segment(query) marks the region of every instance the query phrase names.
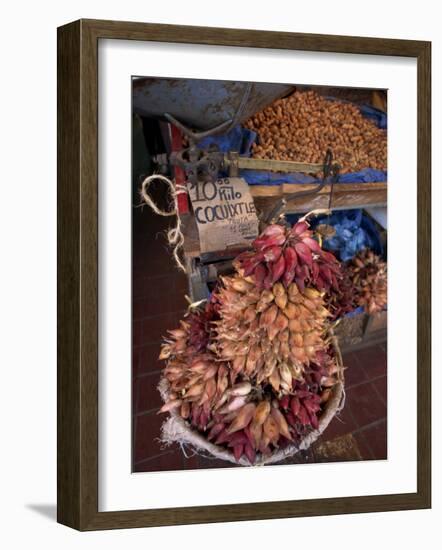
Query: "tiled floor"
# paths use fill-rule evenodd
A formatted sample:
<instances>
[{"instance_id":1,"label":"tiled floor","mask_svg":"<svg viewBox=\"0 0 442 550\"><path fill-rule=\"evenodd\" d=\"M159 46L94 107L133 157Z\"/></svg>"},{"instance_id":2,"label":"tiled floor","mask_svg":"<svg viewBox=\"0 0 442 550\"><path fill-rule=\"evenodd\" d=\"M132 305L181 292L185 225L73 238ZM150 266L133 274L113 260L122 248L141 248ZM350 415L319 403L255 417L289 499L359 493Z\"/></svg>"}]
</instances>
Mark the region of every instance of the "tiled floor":
<instances>
[{"instance_id":1,"label":"tiled floor","mask_svg":"<svg viewBox=\"0 0 442 550\"><path fill-rule=\"evenodd\" d=\"M175 449L166 451L160 447L158 440L159 433L164 417L156 414L161 402L157 388L162 364L158 359L161 340L167 330L176 326L183 315L186 308L187 280L184 274L174 267L164 233L172 219L156 216L147 207L143 209L135 209L133 215L133 355L132 363L133 371L133 463L135 471L183 468L183 463Z\"/></svg>"},{"instance_id":2,"label":"tiled floor","mask_svg":"<svg viewBox=\"0 0 442 550\"><path fill-rule=\"evenodd\" d=\"M177 445L164 449L158 440L164 416L156 414L161 402L157 388L162 365L158 360L161 338L169 328L176 327L186 308L187 281L185 276L174 267L163 233L171 219L155 216L147 209L134 211L133 269L133 471L150 471L221 467L232 467L230 463L196 456L186 457ZM387 365L385 345L378 345L343 355L346 368L346 404L340 415L334 419L319 440L307 451L300 453L284 463L381 459L387 458Z\"/></svg>"}]
</instances>

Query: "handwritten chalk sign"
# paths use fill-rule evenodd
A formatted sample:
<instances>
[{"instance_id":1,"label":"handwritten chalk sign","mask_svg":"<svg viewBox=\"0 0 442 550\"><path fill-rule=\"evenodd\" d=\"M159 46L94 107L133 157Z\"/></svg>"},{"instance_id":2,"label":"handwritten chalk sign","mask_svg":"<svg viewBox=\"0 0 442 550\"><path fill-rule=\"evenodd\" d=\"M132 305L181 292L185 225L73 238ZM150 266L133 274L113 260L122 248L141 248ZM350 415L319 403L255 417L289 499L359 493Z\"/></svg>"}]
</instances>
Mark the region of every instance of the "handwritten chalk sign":
<instances>
[{"instance_id":1,"label":"handwritten chalk sign","mask_svg":"<svg viewBox=\"0 0 442 550\"><path fill-rule=\"evenodd\" d=\"M216 181L199 182L189 190L189 194L193 208L194 215L199 232L201 252L212 252L249 245L252 240L258 235L258 220L253 199L250 193L248 185L244 179L236 177L234 178L223 178Z\"/></svg>"}]
</instances>

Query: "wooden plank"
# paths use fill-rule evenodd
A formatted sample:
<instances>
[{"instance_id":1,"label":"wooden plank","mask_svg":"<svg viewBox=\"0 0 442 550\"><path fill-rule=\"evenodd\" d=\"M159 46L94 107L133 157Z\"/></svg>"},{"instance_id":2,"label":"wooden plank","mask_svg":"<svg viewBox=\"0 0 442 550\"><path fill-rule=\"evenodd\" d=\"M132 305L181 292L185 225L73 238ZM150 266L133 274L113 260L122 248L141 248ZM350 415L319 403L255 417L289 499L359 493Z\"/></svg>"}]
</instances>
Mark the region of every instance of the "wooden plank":
<instances>
[{"instance_id":1,"label":"wooden plank","mask_svg":"<svg viewBox=\"0 0 442 550\"><path fill-rule=\"evenodd\" d=\"M297 192L312 190L318 185L316 184L295 184L285 183L287 184L275 185L251 185L250 187L251 193L253 197L282 197L285 195ZM387 191L387 182L368 182L366 183L354 183L356 184L338 183L334 184L334 194L366 192L381 191ZM330 195L330 185L326 185L319 193L323 195Z\"/></svg>"},{"instance_id":2,"label":"wooden plank","mask_svg":"<svg viewBox=\"0 0 442 550\"><path fill-rule=\"evenodd\" d=\"M347 184L334 184L331 206L333 209L360 208L371 206L385 206L387 202L387 183L375 183ZM285 198L291 193L305 191L315 188L315 185L293 184L284 184L281 186L270 186L266 189L262 186L252 186L252 193L257 209L261 212L267 212L275 204L275 200ZM287 202L286 213L301 213L318 208L328 208L330 200L330 186L326 185L320 192L314 195L295 198Z\"/></svg>"},{"instance_id":3,"label":"wooden plank","mask_svg":"<svg viewBox=\"0 0 442 550\"><path fill-rule=\"evenodd\" d=\"M181 216L182 227L182 231L184 236L184 242L183 249L184 253L187 258L191 258L196 257L200 255L200 251L199 236L195 220L193 214L188 214Z\"/></svg>"},{"instance_id":4,"label":"wooden plank","mask_svg":"<svg viewBox=\"0 0 442 550\"><path fill-rule=\"evenodd\" d=\"M58 102L57 207L57 260L58 264L57 277L57 446L57 518L59 522L69 526L79 528L82 502L81 497L81 474L80 407L81 400L80 371L80 187L80 59L80 23L76 22L58 29L58 65L57 69L58 83L57 90Z\"/></svg>"},{"instance_id":5,"label":"wooden plank","mask_svg":"<svg viewBox=\"0 0 442 550\"><path fill-rule=\"evenodd\" d=\"M288 173L293 172L299 172L316 174L323 170L323 164L297 162L293 161L286 161L267 159L238 157L237 162L239 168L244 169L261 170L279 172L284 172ZM228 168L230 161L227 157L224 162Z\"/></svg>"},{"instance_id":6,"label":"wooden plank","mask_svg":"<svg viewBox=\"0 0 442 550\"><path fill-rule=\"evenodd\" d=\"M364 338L367 337L373 333L378 333L381 331L387 331L388 316L387 311L381 311L376 313L369 316L365 329Z\"/></svg>"},{"instance_id":7,"label":"wooden plank","mask_svg":"<svg viewBox=\"0 0 442 550\"><path fill-rule=\"evenodd\" d=\"M98 402L98 190L97 182L98 168L97 146L98 140L97 111L97 60L98 50L94 37L80 21L58 28L58 159L57 163L58 185L58 316L57 391L57 458L58 472L57 495L57 521L71 527L85 531L98 510L98 456L97 452Z\"/></svg>"}]
</instances>

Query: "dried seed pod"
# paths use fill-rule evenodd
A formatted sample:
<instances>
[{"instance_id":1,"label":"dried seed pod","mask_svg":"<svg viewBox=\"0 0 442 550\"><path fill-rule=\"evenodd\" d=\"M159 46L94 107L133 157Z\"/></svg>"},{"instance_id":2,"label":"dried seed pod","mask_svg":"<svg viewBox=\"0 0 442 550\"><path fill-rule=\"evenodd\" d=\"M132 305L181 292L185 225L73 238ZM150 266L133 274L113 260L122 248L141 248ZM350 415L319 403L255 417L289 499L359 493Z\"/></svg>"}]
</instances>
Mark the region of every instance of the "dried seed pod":
<instances>
[{"instance_id":1,"label":"dried seed pod","mask_svg":"<svg viewBox=\"0 0 442 550\"><path fill-rule=\"evenodd\" d=\"M269 415L263 424L263 432L268 438L269 442L273 444L273 445L277 445L278 440L280 436L279 426L275 420L272 415Z\"/></svg>"},{"instance_id":2,"label":"dried seed pod","mask_svg":"<svg viewBox=\"0 0 442 550\"><path fill-rule=\"evenodd\" d=\"M252 385L247 381L240 383L227 390L227 394L234 396L245 396L249 394L252 389Z\"/></svg>"},{"instance_id":3,"label":"dried seed pod","mask_svg":"<svg viewBox=\"0 0 442 550\"><path fill-rule=\"evenodd\" d=\"M227 432L230 434L242 429L248 426L254 415L256 408L255 404L251 403L248 403L241 408L237 413L236 417L227 429Z\"/></svg>"},{"instance_id":4,"label":"dried seed pod","mask_svg":"<svg viewBox=\"0 0 442 550\"><path fill-rule=\"evenodd\" d=\"M272 408L271 414L277 425L279 430L279 433L287 439L292 440L292 436L290 432L288 424L283 414L279 408Z\"/></svg>"},{"instance_id":5,"label":"dried seed pod","mask_svg":"<svg viewBox=\"0 0 442 550\"><path fill-rule=\"evenodd\" d=\"M223 277L223 285L218 289L216 299L219 307L218 311L220 318L217 322L213 337L217 344L216 352L223 360L232 361L233 371L239 375L243 374L261 384L267 380L276 391L289 392L289 382L287 372L294 372L314 358L316 351L326 346L323 335L326 325L327 312L322 295L310 292L303 294L294 282L286 289L282 283L275 283L271 289L262 291L254 296L256 304L243 305L240 300L241 293L234 290L236 276ZM245 315L252 318L250 311L255 306L255 320L258 326L256 330L241 331L241 320ZM261 308L264 302L269 306L265 309Z\"/></svg>"},{"instance_id":6,"label":"dried seed pod","mask_svg":"<svg viewBox=\"0 0 442 550\"><path fill-rule=\"evenodd\" d=\"M221 408L219 409L219 413L222 414L228 414L235 411L242 409L246 402L246 400L245 396L236 396L228 403Z\"/></svg>"},{"instance_id":7,"label":"dried seed pod","mask_svg":"<svg viewBox=\"0 0 442 550\"><path fill-rule=\"evenodd\" d=\"M264 231L252 244L255 250L239 256L234 263L241 274L245 276L253 273L253 279L257 289L270 289L274 283L280 281L288 288L294 279L302 291L306 285L319 283L322 291L337 283L340 277L340 269L338 260L330 253L322 250L318 242L313 239L313 232L309 230L307 222L303 220L290 229L274 224L268 227L277 228L277 235L266 235ZM281 304L285 299L282 292L278 300ZM242 289L242 278L238 286ZM278 244L273 243L278 238Z\"/></svg>"},{"instance_id":8,"label":"dried seed pod","mask_svg":"<svg viewBox=\"0 0 442 550\"><path fill-rule=\"evenodd\" d=\"M257 406L255 410L254 417L254 422L258 424L258 425L262 425L266 419L270 412L271 408L270 402L266 400L262 400Z\"/></svg>"},{"instance_id":9,"label":"dried seed pod","mask_svg":"<svg viewBox=\"0 0 442 550\"><path fill-rule=\"evenodd\" d=\"M348 265L349 276L353 286L353 290L356 304L364 307L365 311L370 314L378 312L383 310L387 304L387 264L378 256L372 251L368 249L363 249Z\"/></svg>"},{"instance_id":10,"label":"dried seed pod","mask_svg":"<svg viewBox=\"0 0 442 550\"><path fill-rule=\"evenodd\" d=\"M255 242L255 250L243 254L234 261L238 274L221 277L206 308L189 313L178 328L170 332L162 348L162 356L166 361L164 376L169 384L168 400L162 410L181 417L211 441L232 451L237 461L244 457L251 465L256 461L256 453L266 455L300 438L319 425L318 416L321 412L321 395L326 398L325 387L332 388L338 381L339 372L325 336L329 314L324 305L324 296L318 289L306 286L322 273L326 280L338 277L339 266L335 258L317 250L307 223L303 220L290 229L277 225L269 226ZM283 260L285 269L293 269L295 281L280 272ZM254 277L261 265L265 273L261 286ZM286 264L286 260L295 257L286 250L292 250L296 257L296 266ZM246 275L252 263L254 268Z\"/></svg>"}]
</instances>

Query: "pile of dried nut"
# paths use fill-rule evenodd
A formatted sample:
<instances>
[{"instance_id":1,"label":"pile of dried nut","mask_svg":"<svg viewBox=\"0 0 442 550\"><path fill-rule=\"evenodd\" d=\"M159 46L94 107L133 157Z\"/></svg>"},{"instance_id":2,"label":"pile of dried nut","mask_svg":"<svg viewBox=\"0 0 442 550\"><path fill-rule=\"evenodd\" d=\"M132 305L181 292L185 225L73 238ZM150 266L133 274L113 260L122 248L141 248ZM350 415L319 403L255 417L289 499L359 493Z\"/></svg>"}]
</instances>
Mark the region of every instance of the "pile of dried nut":
<instances>
[{"instance_id":1,"label":"pile of dried nut","mask_svg":"<svg viewBox=\"0 0 442 550\"><path fill-rule=\"evenodd\" d=\"M326 99L313 91L296 91L291 96L278 100L246 121L244 125L258 134L258 143L254 144L252 151L253 157L258 158L314 163L322 163L328 148L332 150L334 159L341 167L341 173L353 172L366 168L371 168L387 171L387 130L380 129L370 120L362 116L357 106L353 104Z\"/></svg>"}]
</instances>

